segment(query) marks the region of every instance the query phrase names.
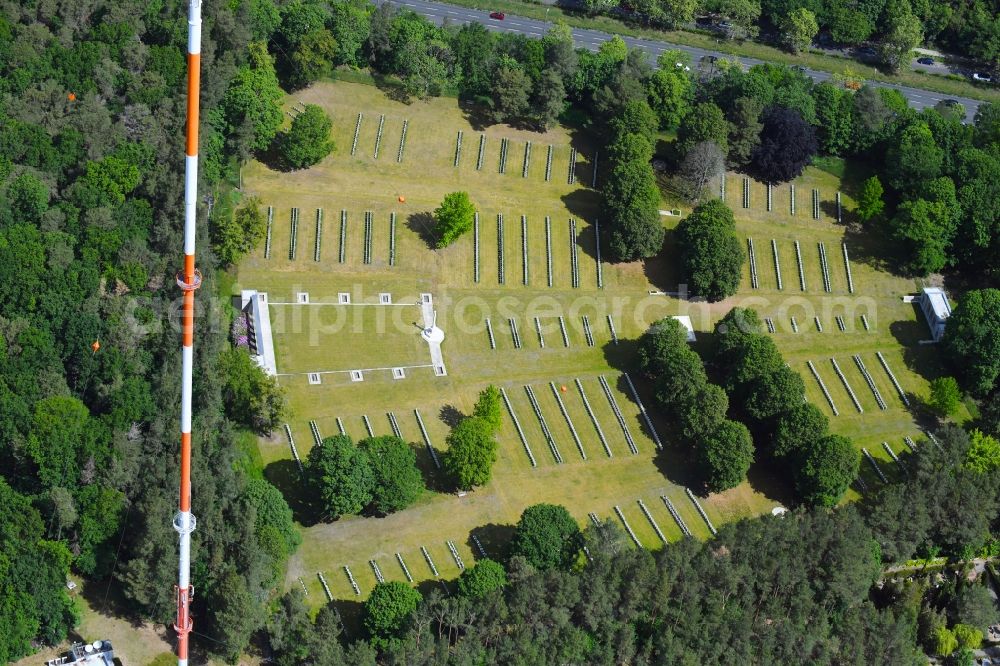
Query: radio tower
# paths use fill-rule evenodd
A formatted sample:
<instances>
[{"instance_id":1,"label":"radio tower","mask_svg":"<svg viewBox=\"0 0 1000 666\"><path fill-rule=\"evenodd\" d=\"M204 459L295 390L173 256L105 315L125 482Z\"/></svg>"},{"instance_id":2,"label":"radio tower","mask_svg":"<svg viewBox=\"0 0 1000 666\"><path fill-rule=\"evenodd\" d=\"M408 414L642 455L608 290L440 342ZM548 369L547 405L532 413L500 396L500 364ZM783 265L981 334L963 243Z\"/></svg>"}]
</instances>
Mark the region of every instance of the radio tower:
<instances>
[{"instance_id":1,"label":"radio tower","mask_svg":"<svg viewBox=\"0 0 1000 666\"><path fill-rule=\"evenodd\" d=\"M173 525L179 536L179 569L176 589L177 617L174 627L178 635L177 648L178 666L188 666L188 640L192 626L190 603L193 596L193 587L190 583L190 536L197 523L191 511L191 482L190 478L194 313L194 293L201 284L201 273L195 269L195 240L197 193L201 23L201 0L189 0L188 25L188 70L185 171L184 268L177 276L177 283L183 292L182 319L182 368L180 477L179 510L174 516Z\"/></svg>"}]
</instances>

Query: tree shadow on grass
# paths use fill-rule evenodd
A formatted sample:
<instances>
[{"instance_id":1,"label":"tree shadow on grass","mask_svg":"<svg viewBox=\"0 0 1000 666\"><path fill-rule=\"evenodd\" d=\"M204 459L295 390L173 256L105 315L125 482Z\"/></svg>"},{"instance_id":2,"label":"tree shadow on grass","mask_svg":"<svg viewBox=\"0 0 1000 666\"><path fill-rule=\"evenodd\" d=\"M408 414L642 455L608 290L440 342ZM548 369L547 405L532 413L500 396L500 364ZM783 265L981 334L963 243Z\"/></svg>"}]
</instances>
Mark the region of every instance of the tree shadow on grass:
<instances>
[{"instance_id":1,"label":"tree shadow on grass","mask_svg":"<svg viewBox=\"0 0 1000 666\"><path fill-rule=\"evenodd\" d=\"M354 600L335 599L327 604L332 606L340 621L344 637L351 641L367 637L363 627L364 611L363 602Z\"/></svg>"},{"instance_id":2,"label":"tree shadow on grass","mask_svg":"<svg viewBox=\"0 0 1000 666\"><path fill-rule=\"evenodd\" d=\"M281 492L292 511L294 520L306 527L312 526L320 521L320 517L310 501L304 478L300 472L297 464L293 460L283 459L268 464L264 470L264 477Z\"/></svg>"},{"instance_id":3,"label":"tree shadow on grass","mask_svg":"<svg viewBox=\"0 0 1000 666\"><path fill-rule=\"evenodd\" d=\"M450 428L456 427L461 420L466 416L454 406L450 404L446 404L439 410L439 419Z\"/></svg>"},{"instance_id":4,"label":"tree shadow on grass","mask_svg":"<svg viewBox=\"0 0 1000 666\"><path fill-rule=\"evenodd\" d=\"M434 218L432 213L427 211L411 213L406 220L407 228L418 235L421 239L432 250L436 249L436 240L434 232Z\"/></svg>"},{"instance_id":5,"label":"tree shadow on grass","mask_svg":"<svg viewBox=\"0 0 1000 666\"><path fill-rule=\"evenodd\" d=\"M591 222L600 215L600 207L601 197L597 192L587 189L577 189L561 197L561 199L571 216ZM584 250L591 256L595 256L594 249L584 246ZM556 228L557 220L553 220L553 234ZM603 243L602 245L602 256L603 254Z\"/></svg>"},{"instance_id":6,"label":"tree shadow on grass","mask_svg":"<svg viewBox=\"0 0 1000 666\"><path fill-rule=\"evenodd\" d=\"M477 527L472 530L466 542L474 554L476 560L481 559L482 556L472 537L476 537L486 553L487 557L495 561L504 562L509 558L510 551L509 545L515 531L515 525L488 523Z\"/></svg>"},{"instance_id":7,"label":"tree shadow on grass","mask_svg":"<svg viewBox=\"0 0 1000 666\"><path fill-rule=\"evenodd\" d=\"M416 455L416 465L422 476L427 490L442 493L451 493L455 491L454 485L443 469L439 469L426 445L422 443L410 443ZM435 449L437 460L441 462L442 452Z\"/></svg>"}]
</instances>

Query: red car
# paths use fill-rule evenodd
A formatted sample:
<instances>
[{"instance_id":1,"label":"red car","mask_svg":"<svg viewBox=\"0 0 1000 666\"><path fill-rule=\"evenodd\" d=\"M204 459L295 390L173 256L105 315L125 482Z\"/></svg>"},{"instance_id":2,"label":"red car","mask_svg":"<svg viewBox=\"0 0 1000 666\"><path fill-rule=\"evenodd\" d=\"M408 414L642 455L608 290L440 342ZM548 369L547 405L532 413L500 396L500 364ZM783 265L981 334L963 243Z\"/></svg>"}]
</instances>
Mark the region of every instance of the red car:
<instances>
[{"instance_id":1,"label":"red car","mask_svg":"<svg viewBox=\"0 0 1000 666\"><path fill-rule=\"evenodd\" d=\"M489 15L490 18L498 20L502 20L505 18L505 14L502 12L498 12L494 11L496 12L491 12Z\"/></svg>"}]
</instances>

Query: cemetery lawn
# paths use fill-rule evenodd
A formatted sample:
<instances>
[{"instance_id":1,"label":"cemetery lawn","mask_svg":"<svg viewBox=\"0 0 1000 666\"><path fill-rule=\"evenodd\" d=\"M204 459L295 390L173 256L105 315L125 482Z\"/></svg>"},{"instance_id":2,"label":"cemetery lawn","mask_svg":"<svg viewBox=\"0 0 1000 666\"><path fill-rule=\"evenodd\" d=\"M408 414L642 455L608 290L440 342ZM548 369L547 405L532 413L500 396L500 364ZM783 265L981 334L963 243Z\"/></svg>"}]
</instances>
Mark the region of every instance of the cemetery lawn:
<instances>
[{"instance_id":1,"label":"cemetery lawn","mask_svg":"<svg viewBox=\"0 0 1000 666\"><path fill-rule=\"evenodd\" d=\"M883 272L867 237L835 222L834 192L853 185L812 167L797 182L797 215L790 216L788 185L774 189L773 212L765 211L765 186L753 183L750 209L741 208L742 175L728 174L727 201L736 214L738 236L755 240L759 287L751 288L748 267L739 294L719 304L695 303L661 294L677 290L676 247L669 232L663 255L646 262L601 266L603 288L599 288L595 230L600 196L591 188L594 150L584 135L560 127L543 134L498 125L488 127L483 168L476 170L481 131L452 98L398 103L372 85L322 82L287 99L286 109L299 102L321 104L333 119L336 152L312 169L280 174L255 161L243 167L243 189L274 209L270 259L262 247L240 264L232 289L266 290L271 301L289 300L303 290L316 302L350 291L353 302L376 302L381 291L391 293L395 302L414 302L421 292L431 293L446 337L442 347L448 376L436 378L429 368L411 368L397 381L387 369L368 372L361 383L341 375L324 375L321 385L309 385L304 376L281 377L291 408L287 419L302 457L312 448L311 420L324 438L343 429L356 440L368 436L364 415L376 435L391 434L390 411L404 439L412 443L429 489L414 506L386 518L348 517L332 523L310 524L301 481L282 427L258 442L265 475L283 491L303 525L303 543L290 561L285 587L304 584L315 607L326 599L316 573L323 572L335 598L349 602L365 598L375 584L374 559L386 579L406 580L395 554L400 553L417 584L434 577L419 547L425 546L442 579L453 579L460 571L445 542L453 541L467 566L479 555L470 535L476 534L490 556L499 557L523 508L541 502L564 504L583 526L591 512L619 523L613 507L619 506L643 547L656 548L662 542L636 502L642 500L669 541L682 535L660 496L669 497L696 538L708 538L709 530L683 489L692 483L687 453L672 446L673 425L651 414L665 449L659 452L621 373L634 367L635 339L660 317L682 314L692 317L699 351L710 349L713 324L733 306L753 307L776 324L775 340L789 364L803 376L808 398L830 416L832 431L849 436L878 459L887 476L896 473L881 442L902 453L904 437L921 433L874 354L881 350L907 393L926 396L928 381L939 373L933 347L916 344L929 333L914 307L900 300L919 285ZM342 333L323 328L327 315L306 315L317 306L272 306L272 320L280 309L301 312L299 325L275 331L278 372L429 364L429 353L413 323L421 316L416 306L331 306L329 311L358 312L357 325ZM456 414L469 414L478 392L491 383L504 387L537 464L533 466L506 408L492 482L462 497L448 493L417 423L417 409L438 457ZM783 480L755 468L747 484L699 500L715 525L766 512L788 500ZM478 284L472 232L444 250L427 246L432 212L446 193L467 190L480 213ZM564 463L556 463L523 387L530 384ZM634 455L598 379L604 376L640 453ZM882 412L851 357L859 353L889 408ZM859 415L829 363L835 357L866 411ZM841 412L834 416L807 366L812 360ZM363 211L374 213L370 264L364 264ZM290 208L300 208L296 259L290 259ZM825 242L832 292L825 293L816 243ZM613 457L608 457L574 380L579 379ZM587 457L584 461L549 383L554 383ZM777 290L770 240L778 241L784 289ZM655 412L648 384L634 372L630 374L646 407ZM855 293L850 295L840 245L847 238ZM314 261L317 207L324 210L320 261ZM807 289L800 289L793 242L800 241ZM396 212L395 265L389 266L390 214ZM498 170L501 137L510 139L505 175ZM812 219L811 188L821 190L821 220ZM339 261L341 210L347 210L344 262ZM576 184L567 183L570 149L577 148ZM548 286L546 215L550 218L552 286ZM402 163L396 161L403 119L409 126ZM378 157L373 156L380 113L386 115ZM527 178L521 175L526 140L533 142ZM454 166L457 131L464 131L460 167ZM862 477L870 486L878 481L868 463L862 460ZM356 597L342 566L349 566L363 593ZM364 114L355 155L350 154L359 111ZM554 146L550 181L544 179L547 146ZM574 289L571 258L576 245L579 287ZM515 319L522 347L516 348L508 319ZM582 318L588 317L595 345L588 346ZM661 208L691 208L667 198ZM847 332L837 330L836 315L844 315ZM858 316L867 315L872 331L864 331ZM569 219L577 220L577 236L571 240ZM495 348L491 347L485 319L490 318ZM800 324L796 334L787 325L793 315ZM823 332L816 332L812 316L820 316ZM619 340L612 341L610 314ZM663 217L671 229L679 218ZM854 203L844 194L845 212Z\"/></svg>"}]
</instances>

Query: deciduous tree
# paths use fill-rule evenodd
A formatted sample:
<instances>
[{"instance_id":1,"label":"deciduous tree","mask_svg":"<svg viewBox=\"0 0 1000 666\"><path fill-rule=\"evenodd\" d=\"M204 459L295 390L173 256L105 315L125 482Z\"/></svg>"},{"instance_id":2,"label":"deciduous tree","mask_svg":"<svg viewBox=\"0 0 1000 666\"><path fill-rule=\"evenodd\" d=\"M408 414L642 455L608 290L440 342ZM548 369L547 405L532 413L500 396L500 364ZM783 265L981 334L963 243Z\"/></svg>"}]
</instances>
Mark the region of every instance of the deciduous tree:
<instances>
[{"instance_id":1,"label":"deciduous tree","mask_svg":"<svg viewBox=\"0 0 1000 666\"><path fill-rule=\"evenodd\" d=\"M536 504L525 509L517 525L511 544L511 553L523 557L534 566L540 569L568 569L575 561L581 545L579 527L564 506L548 504Z\"/></svg>"},{"instance_id":2,"label":"deciduous tree","mask_svg":"<svg viewBox=\"0 0 1000 666\"><path fill-rule=\"evenodd\" d=\"M959 297L957 305L948 321L943 342L945 351L960 381L969 392L976 396L985 396L995 388L1000 371L1000 290L994 289L969 290Z\"/></svg>"},{"instance_id":3,"label":"deciduous tree","mask_svg":"<svg viewBox=\"0 0 1000 666\"><path fill-rule=\"evenodd\" d=\"M699 465L706 485L711 492L719 492L735 487L744 481L754 457L753 441L747 428L741 423L726 419L717 424L715 429L703 435L698 450Z\"/></svg>"},{"instance_id":4,"label":"deciduous tree","mask_svg":"<svg viewBox=\"0 0 1000 666\"><path fill-rule=\"evenodd\" d=\"M497 458L497 445L494 434L495 429L490 422L482 418L471 417L462 419L452 430L447 437L448 448L443 456L443 465L446 472L460 489L470 490L475 486L485 485L491 478L493 465Z\"/></svg>"},{"instance_id":5,"label":"deciduous tree","mask_svg":"<svg viewBox=\"0 0 1000 666\"><path fill-rule=\"evenodd\" d=\"M507 585L507 576L506 571L500 563L488 558L484 558L476 562L475 566L464 570L458 579L458 590L461 595L472 598L479 598L501 589Z\"/></svg>"},{"instance_id":6,"label":"deciduous tree","mask_svg":"<svg viewBox=\"0 0 1000 666\"><path fill-rule=\"evenodd\" d=\"M368 455L364 450L360 449L344 434L324 439L322 444L310 449L305 467L306 476L319 512L324 519L333 520L343 515L357 514L372 501L375 478Z\"/></svg>"},{"instance_id":7,"label":"deciduous tree","mask_svg":"<svg viewBox=\"0 0 1000 666\"><path fill-rule=\"evenodd\" d=\"M693 295L706 298L711 303L728 297L737 291L742 274L742 266L746 257L742 246L735 232L735 222L731 210L719 199L711 199L697 206L692 213L682 221L677 230L678 241L681 247L682 276Z\"/></svg>"},{"instance_id":8,"label":"deciduous tree","mask_svg":"<svg viewBox=\"0 0 1000 666\"><path fill-rule=\"evenodd\" d=\"M364 627L378 644L385 645L390 639L398 637L410 624L413 614L421 600L420 593L405 583L397 581L377 583L371 594L364 604Z\"/></svg>"},{"instance_id":9,"label":"deciduous tree","mask_svg":"<svg viewBox=\"0 0 1000 666\"><path fill-rule=\"evenodd\" d=\"M814 128L803 120L802 116L795 110L782 107L772 107L764 113L760 142L752 157L752 168L761 181L776 183L787 182L799 176L810 162L818 149Z\"/></svg>"},{"instance_id":10,"label":"deciduous tree","mask_svg":"<svg viewBox=\"0 0 1000 666\"><path fill-rule=\"evenodd\" d=\"M795 476L795 484L798 495L806 504L831 507L836 505L858 474L860 456L850 439L836 434L823 435L818 431L814 436L806 439L803 448L796 453Z\"/></svg>"},{"instance_id":11,"label":"deciduous tree","mask_svg":"<svg viewBox=\"0 0 1000 666\"><path fill-rule=\"evenodd\" d=\"M367 454L374 479L372 490L371 509L377 514L386 515L405 508L414 502L425 489L423 478L416 464L416 457L412 448L403 440L392 435L387 435L361 440L357 446Z\"/></svg>"},{"instance_id":12,"label":"deciduous tree","mask_svg":"<svg viewBox=\"0 0 1000 666\"><path fill-rule=\"evenodd\" d=\"M214 246L215 251L223 265L231 265L236 263L244 256L253 250L266 234L266 221L260 207L260 198L251 195L231 216L217 215L213 218Z\"/></svg>"},{"instance_id":13,"label":"deciduous tree","mask_svg":"<svg viewBox=\"0 0 1000 666\"><path fill-rule=\"evenodd\" d=\"M282 134L279 144L281 154L286 164L293 169L305 168L318 163L333 151L334 143L330 137L332 122L320 106L308 104L304 111L294 118L288 131Z\"/></svg>"},{"instance_id":14,"label":"deciduous tree","mask_svg":"<svg viewBox=\"0 0 1000 666\"><path fill-rule=\"evenodd\" d=\"M819 25L813 12L803 7L799 7L789 12L781 23L782 37L784 41L793 53L798 53L807 49L811 45L812 40L819 31Z\"/></svg>"},{"instance_id":15,"label":"deciduous tree","mask_svg":"<svg viewBox=\"0 0 1000 666\"><path fill-rule=\"evenodd\" d=\"M446 195L442 203L434 212L436 244L440 248L448 246L464 234L471 230L474 223L475 208L469 197L468 193L459 191Z\"/></svg>"},{"instance_id":16,"label":"deciduous tree","mask_svg":"<svg viewBox=\"0 0 1000 666\"><path fill-rule=\"evenodd\" d=\"M877 175L873 175L864 181L861 191L858 196L856 213L862 221L867 222L877 219L881 215L885 205L883 199L884 189Z\"/></svg>"}]
</instances>

